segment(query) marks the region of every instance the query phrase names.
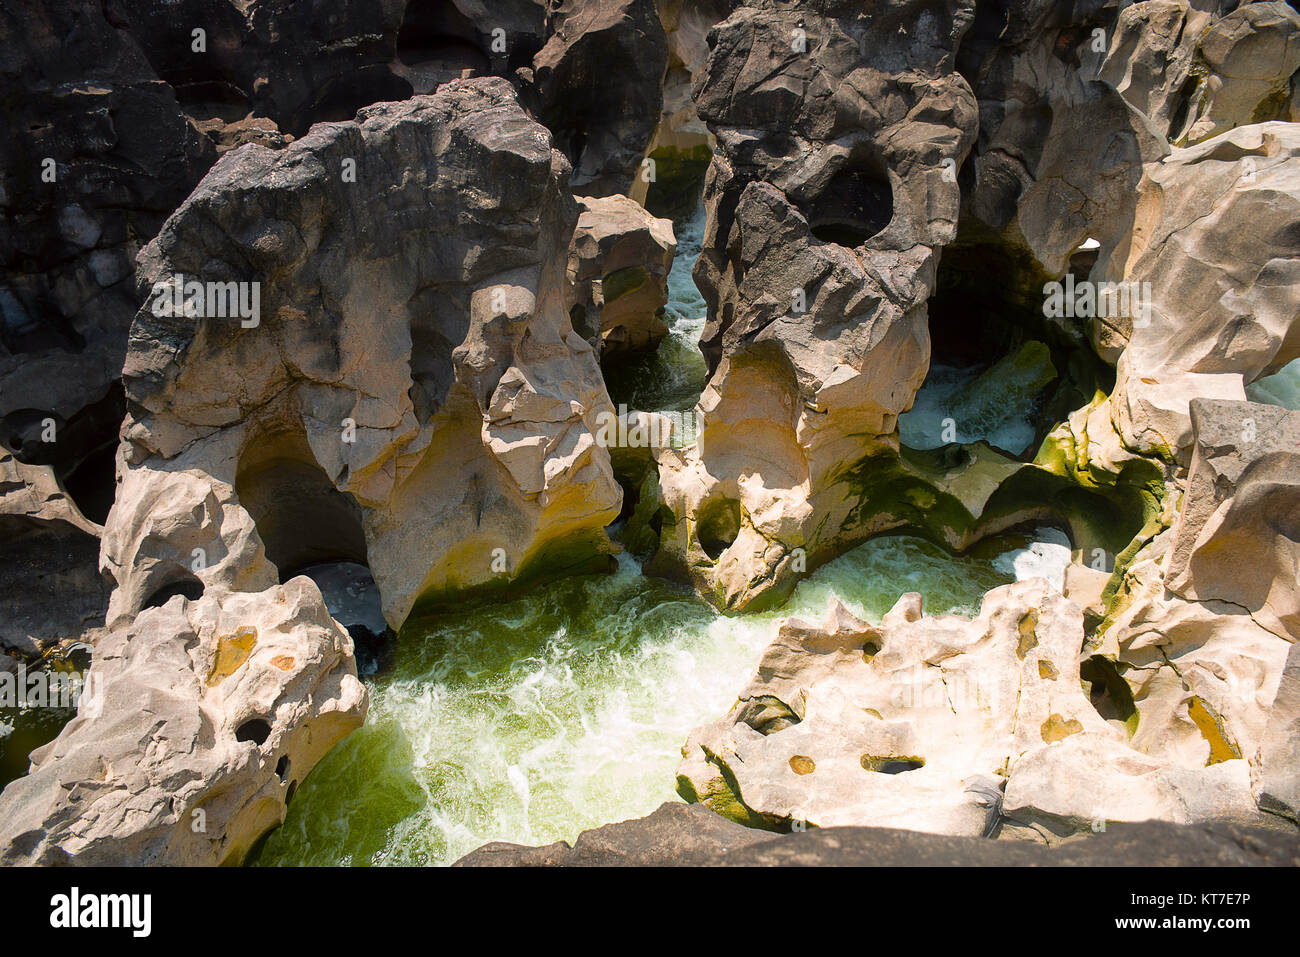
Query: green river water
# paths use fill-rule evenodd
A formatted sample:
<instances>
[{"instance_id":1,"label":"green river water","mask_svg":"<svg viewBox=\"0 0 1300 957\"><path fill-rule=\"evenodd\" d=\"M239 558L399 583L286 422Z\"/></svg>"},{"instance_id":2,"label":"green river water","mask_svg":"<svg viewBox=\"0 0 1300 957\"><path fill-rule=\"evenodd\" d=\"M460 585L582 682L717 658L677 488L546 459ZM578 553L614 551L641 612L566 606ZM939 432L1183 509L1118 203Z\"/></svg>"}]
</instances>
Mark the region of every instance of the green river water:
<instances>
[{"instance_id":1,"label":"green river water","mask_svg":"<svg viewBox=\"0 0 1300 957\"><path fill-rule=\"evenodd\" d=\"M649 813L664 801L675 800L675 767L690 729L725 714L750 676L775 620L790 614L820 622L833 595L862 617L877 621L906 590L924 594L927 612L975 611L984 592L1015 577L985 558L955 558L916 537L877 538L821 568L798 587L782 610L729 618L676 586L642 576L635 560L622 556L616 574L559 581L512 602L481 606L406 625L398 639L393 667L370 683L371 705L366 724L334 749L296 792L285 825L271 835L258 859L260 864L447 864L490 840L535 844L574 839L582 829Z\"/></svg>"},{"instance_id":2,"label":"green river water","mask_svg":"<svg viewBox=\"0 0 1300 957\"><path fill-rule=\"evenodd\" d=\"M392 667L369 681L371 708L365 725L333 750L296 792L283 827L272 834L256 859L262 865L448 864L490 840L537 844L573 839L585 828L647 814L664 801L678 800L674 788L681 747L692 728L725 714L750 676L777 619L791 615L820 622L833 596L866 620L878 621L903 592L920 591L928 612L976 612L984 591L1042 567L1042 554L1007 550L1023 542L988 543L976 556L955 558L919 538L898 536L875 539L817 570L780 610L728 618L682 588L642 575L635 559L621 555L615 574L558 581L511 602L480 605L407 624L397 641ZM629 363L608 379L612 399L641 410L688 410L695 404L707 373L696 345L706 310L689 274L699 250L703 216L678 225L679 252L669 281L668 336L655 355Z\"/></svg>"}]
</instances>

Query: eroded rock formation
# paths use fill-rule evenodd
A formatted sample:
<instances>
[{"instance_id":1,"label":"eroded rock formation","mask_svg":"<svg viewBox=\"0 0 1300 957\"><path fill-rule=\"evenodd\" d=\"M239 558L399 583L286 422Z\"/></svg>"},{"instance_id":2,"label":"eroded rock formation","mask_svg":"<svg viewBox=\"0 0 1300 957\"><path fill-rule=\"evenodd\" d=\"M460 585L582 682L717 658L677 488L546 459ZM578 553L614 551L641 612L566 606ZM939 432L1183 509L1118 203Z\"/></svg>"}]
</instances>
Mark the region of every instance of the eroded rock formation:
<instances>
[{"instance_id":1,"label":"eroded rock formation","mask_svg":"<svg viewBox=\"0 0 1300 957\"><path fill-rule=\"evenodd\" d=\"M564 296L565 254L577 211L563 188L569 168L545 129L527 118L503 79L453 81L432 96L368 109L354 122L321 126L279 153L250 144L225 156L141 256L139 280L149 297L136 319L124 374L130 411L124 430L127 467L104 537L103 566L117 583L109 623L128 621L162 588L192 576L209 587L261 590L318 561L351 559L371 567L391 626L400 627L419 598L434 600L469 588L602 565L610 549L604 530L621 501L606 452L593 439L594 418L609 407L594 354L569 323ZM260 283L260 319L165 316L177 274L203 282Z\"/></svg>"},{"instance_id":2,"label":"eroded rock formation","mask_svg":"<svg viewBox=\"0 0 1300 957\"><path fill-rule=\"evenodd\" d=\"M1040 579L994 589L985 596L978 618L923 617L919 595L905 595L877 627L865 624L835 605L820 628L786 620L761 658L756 675L728 716L691 734L679 774L679 790L690 801L703 801L727 817L771 829L871 824L948 834L1021 836L1051 841L1116 821L1171 820L1181 823L1219 819L1259 824L1246 760L1189 768L1165 764L1129 746L1125 713L1103 717L1084 691L1078 652L1084 641L1083 613Z\"/></svg>"},{"instance_id":3,"label":"eroded rock formation","mask_svg":"<svg viewBox=\"0 0 1300 957\"><path fill-rule=\"evenodd\" d=\"M630 354L653 350L668 332L661 316L667 300L667 279L677 246L671 221L651 216L641 205L624 196L579 198L580 214L570 248L567 274L573 302L569 311L576 330L589 341L602 359L616 359Z\"/></svg>"},{"instance_id":4,"label":"eroded rock formation","mask_svg":"<svg viewBox=\"0 0 1300 957\"><path fill-rule=\"evenodd\" d=\"M261 592L229 592L192 601L178 595L99 640L77 714L54 742L32 754L33 770L0 793L0 861L5 864L182 865L239 863L258 838L281 821L297 786L333 745L362 722L367 696L356 676L351 638L330 616L317 588L305 577Z\"/></svg>"},{"instance_id":5,"label":"eroded rock formation","mask_svg":"<svg viewBox=\"0 0 1300 957\"><path fill-rule=\"evenodd\" d=\"M712 48L695 103L719 145L704 189L709 218L696 278L709 304L709 321L701 345L713 374L698 407L702 417L697 444L683 453L665 451L658 460L662 502L670 515L653 568L683 577L723 605L746 608L771 588L792 586L799 548L817 560L867 533L851 516L860 499L846 473L869 457L897 452L896 421L923 380L929 353L924 303L933 289L937 250L954 236L959 200L956 179L945 177L945 159L959 166L973 140L977 118L971 89L954 70L956 45L969 20L949 4L939 19L915 6L870 15L819 2L794 11L773 3L738 9L710 33ZM913 70L901 78L889 65L908 58Z\"/></svg>"}]
</instances>

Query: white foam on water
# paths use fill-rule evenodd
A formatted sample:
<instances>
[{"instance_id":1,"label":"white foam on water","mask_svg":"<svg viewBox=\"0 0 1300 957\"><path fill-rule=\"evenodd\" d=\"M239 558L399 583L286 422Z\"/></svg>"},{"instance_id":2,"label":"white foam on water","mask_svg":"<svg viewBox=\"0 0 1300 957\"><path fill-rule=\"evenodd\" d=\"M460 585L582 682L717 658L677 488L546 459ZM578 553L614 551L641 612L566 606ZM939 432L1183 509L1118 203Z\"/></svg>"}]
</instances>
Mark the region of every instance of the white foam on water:
<instances>
[{"instance_id":1,"label":"white foam on water","mask_svg":"<svg viewBox=\"0 0 1300 957\"><path fill-rule=\"evenodd\" d=\"M270 837L260 864L448 864L490 840L538 844L574 839L585 828L648 814L663 802L675 800L675 771L682 746L693 727L725 715L750 677L778 619L789 616L820 623L832 597L867 621L878 621L904 591L922 592L929 615L952 611L974 615L985 591L1012 579L992 562L952 557L918 538L887 537L872 540L815 572L780 609L758 615L724 616L690 594L642 575L634 560L621 556L616 574L553 583L512 602L482 605L402 632L393 671L368 682L372 705L365 725L335 748L297 792L284 826Z\"/></svg>"},{"instance_id":2,"label":"white foam on water","mask_svg":"<svg viewBox=\"0 0 1300 957\"><path fill-rule=\"evenodd\" d=\"M1063 593L1065 572L1071 561L1072 552L1069 538L1057 528L1043 527L1036 531L1037 539L1025 548L1015 549L997 557L993 563L998 570L1014 577L1017 582L1033 578L1044 578L1058 592Z\"/></svg>"},{"instance_id":3,"label":"white foam on water","mask_svg":"<svg viewBox=\"0 0 1300 957\"><path fill-rule=\"evenodd\" d=\"M1032 408L1008 408L1005 416L993 423L977 423L959 407L950 407L949 399L959 389L978 375L981 370L975 367L962 368L934 364L917 394L912 409L899 416L900 440L910 448L921 450L938 448L953 442L964 444L982 440L1013 455L1022 455L1034 441L1036 431ZM945 419L952 419L953 430L945 432Z\"/></svg>"}]
</instances>

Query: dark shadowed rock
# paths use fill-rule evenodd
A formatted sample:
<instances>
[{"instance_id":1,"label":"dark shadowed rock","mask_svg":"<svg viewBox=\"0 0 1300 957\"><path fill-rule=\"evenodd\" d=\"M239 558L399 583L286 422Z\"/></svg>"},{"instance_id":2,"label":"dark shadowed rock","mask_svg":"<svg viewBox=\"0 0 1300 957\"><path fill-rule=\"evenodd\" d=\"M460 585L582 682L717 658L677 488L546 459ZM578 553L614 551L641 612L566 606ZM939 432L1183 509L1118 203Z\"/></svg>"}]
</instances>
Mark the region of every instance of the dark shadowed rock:
<instances>
[{"instance_id":1,"label":"dark shadowed rock","mask_svg":"<svg viewBox=\"0 0 1300 957\"><path fill-rule=\"evenodd\" d=\"M0 441L25 461L76 460L101 443L115 441L122 411L88 430L76 424L80 413L108 397L122 367L128 326L138 305L133 280L133 258L209 167L216 153L183 114L172 88L160 81L132 37L112 27L98 4L41 3L17 0L0 8L0 108L7 118L0 144ZM55 442L43 444L38 438L46 418L54 422Z\"/></svg>"},{"instance_id":2,"label":"dark shadowed rock","mask_svg":"<svg viewBox=\"0 0 1300 957\"><path fill-rule=\"evenodd\" d=\"M730 852L772 838L770 833L745 827L723 818L703 806L666 802L647 817L607 825L582 832L572 846L562 841L537 848L499 842L489 843L457 861L455 866L500 866L655 865L692 864L719 859Z\"/></svg>"},{"instance_id":3,"label":"dark shadowed rock","mask_svg":"<svg viewBox=\"0 0 1300 957\"><path fill-rule=\"evenodd\" d=\"M599 196L626 192L638 171L660 117L668 52L664 30L653 0L562 0L550 15L548 41L533 60L534 82L532 93L537 117L554 132L556 146L564 152L573 166L572 185L577 194Z\"/></svg>"},{"instance_id":4,"label":"dark shadowed rock","mask_svg":"<svg viewBox=\"0 0 1300 957\"><path fill-rule=\"evenodd\" d=\"M1014 842L934 835L888 828L838 827L777 836L727 822L701 807L666 804L647 817L582 832L572 848L562 842L538 848L500 843L486 845L458 861L455 866L924 866L1078 866L1187 867L1300 866L1300 835L1293 828L1273 829L1224 824L1184 826L1155 822L1112 825L1103 833L1053 848Z\"/></svg>"}]
</instances>

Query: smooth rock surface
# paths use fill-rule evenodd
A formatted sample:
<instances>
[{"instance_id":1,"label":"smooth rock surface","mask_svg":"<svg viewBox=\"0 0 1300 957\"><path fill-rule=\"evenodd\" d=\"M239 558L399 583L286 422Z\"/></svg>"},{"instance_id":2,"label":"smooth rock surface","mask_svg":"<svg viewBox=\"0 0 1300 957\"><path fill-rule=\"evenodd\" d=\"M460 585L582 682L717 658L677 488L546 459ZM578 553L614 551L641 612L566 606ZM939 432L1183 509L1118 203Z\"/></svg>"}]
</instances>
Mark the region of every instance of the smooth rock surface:
<instances>
[{"instance_id":1,"label":"smooth rock surface","mask_svg":"<svg viewBox=\"0 0 1300 957\"><path fill-rule=\"evenodd\" d=\"M578 198L580 213L569 251L567 274L571 289L570 315L577 331L597 349L602 361L653 350L668 332L661 315L668 298L667 281L677 246L672 221L652 216L636 202L624 196Z\"/></svg>"}]
</instances>

